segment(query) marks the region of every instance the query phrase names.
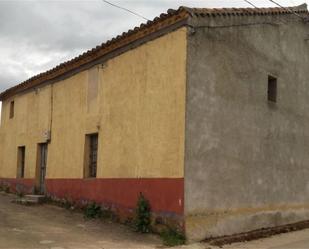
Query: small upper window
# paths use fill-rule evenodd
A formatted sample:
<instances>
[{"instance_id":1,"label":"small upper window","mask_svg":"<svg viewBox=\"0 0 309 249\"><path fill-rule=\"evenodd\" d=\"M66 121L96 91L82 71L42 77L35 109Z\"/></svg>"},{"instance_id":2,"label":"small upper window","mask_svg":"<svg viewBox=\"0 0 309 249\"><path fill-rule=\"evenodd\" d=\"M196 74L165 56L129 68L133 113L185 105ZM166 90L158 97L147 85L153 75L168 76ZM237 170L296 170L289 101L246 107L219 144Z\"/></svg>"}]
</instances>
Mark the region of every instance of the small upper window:
<instances>
[{"instance_id":1,"label":"small upper window","mask_svg":"<svg viewBox=\"0 0 309 249\"><path fill-rule=\"evenodd\" d=\"M268 101L273 102L277 102L277 78L276 78L272 76L268 76Z\"/></svg>"},{"instance_id":2,"label":"small upper window","mask_svg":"<svg viewBox=\"0 0 309 249\"><path fill-rule=\"evenodd\" d=\"M14 116L14 101L11 101L10 104L10 114L9 112L10 115L9 116L11 120Z\"/></svg>"}]
</instances>

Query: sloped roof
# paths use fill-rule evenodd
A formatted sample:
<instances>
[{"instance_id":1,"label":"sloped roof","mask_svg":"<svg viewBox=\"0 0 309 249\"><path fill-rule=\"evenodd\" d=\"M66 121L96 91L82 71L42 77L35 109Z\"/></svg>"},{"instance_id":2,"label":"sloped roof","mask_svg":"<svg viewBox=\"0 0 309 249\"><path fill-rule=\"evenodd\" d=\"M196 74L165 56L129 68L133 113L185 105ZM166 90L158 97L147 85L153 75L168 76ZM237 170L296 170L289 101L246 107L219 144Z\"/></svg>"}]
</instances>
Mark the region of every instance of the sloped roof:
<instances>
[{"instance_id":1,"label":"sloped roof","mask_svg":"<svg viewBox=\"0 0 309 249\"><path fill-rule=\"evenodd\" d=\"M292 12L300 14L304 13L308 15L307 5L305 4L299 6L284 8L220 8L222 9L198 8L180 7L176 10L171 9L150 21L121 34L84 53L45 72L39 74L17 85L6 90L0 94L0 100L4 99L25 90L32 88L41 84L57 78L69 72L98 59L105 55L106 55L113 51L158 31L190 17L214 17L235 16L274 15L293 14Z\"/></svg>"}]
</instances>

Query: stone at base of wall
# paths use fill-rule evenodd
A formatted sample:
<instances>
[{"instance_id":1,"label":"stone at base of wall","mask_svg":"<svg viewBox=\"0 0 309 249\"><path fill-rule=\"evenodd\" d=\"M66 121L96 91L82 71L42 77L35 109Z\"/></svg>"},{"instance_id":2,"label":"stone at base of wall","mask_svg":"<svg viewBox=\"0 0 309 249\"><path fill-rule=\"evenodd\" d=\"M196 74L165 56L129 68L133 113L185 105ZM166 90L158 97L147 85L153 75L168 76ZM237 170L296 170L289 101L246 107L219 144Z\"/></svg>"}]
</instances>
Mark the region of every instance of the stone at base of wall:
<instances>
[{"instance_id":1,"label":"stone at base of wall","mask_svg":"<svg viewBox=\"0 0 309 249\"><path fill-rule=\"evenodd\" d=\"M209 238L238 234L258 229L275 227L307 220L309 220L309 207L305 205L300 205L298 206L292 206L278 207L277 209L274 207L270 210L242 213L234 214L226 212L225 214L199 215L189 216L185 217L186 227L186 234L189 241L200 241Z\"/></svg>"}]
</instances>

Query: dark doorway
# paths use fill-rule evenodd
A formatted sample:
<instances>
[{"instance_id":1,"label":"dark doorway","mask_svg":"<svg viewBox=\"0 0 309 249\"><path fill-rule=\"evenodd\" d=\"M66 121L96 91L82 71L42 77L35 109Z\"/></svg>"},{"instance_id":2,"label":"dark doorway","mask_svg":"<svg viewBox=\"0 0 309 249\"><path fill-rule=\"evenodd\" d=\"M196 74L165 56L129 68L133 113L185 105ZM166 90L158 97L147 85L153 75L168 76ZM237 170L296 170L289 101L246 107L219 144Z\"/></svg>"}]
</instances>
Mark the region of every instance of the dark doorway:
<instances>
[{"instance_id":1,"label":"dark doorway","mask_svg":"<svg viewBox=\"0 0 309 249\"><path fill-rule=\"evenodd\" d=\"M18 154L17 161L18 159L17 166L17 177L20 178L24 178L25 168L25 146L21 146L19 147L18 148Z\"/></svg>"},{"instance_id":2,"label":"dark doorway","mask_svg":"<svg viewBox=\"0 0 309 249\"><path fill-rule=\"evenodd\" d=\"M38 147L38 157L37 174L37 189L40 194L44 194L45 192L45 178L46 174L47 160L48 144L46 143L40 143Z\"/></svg>"}]
</instances>

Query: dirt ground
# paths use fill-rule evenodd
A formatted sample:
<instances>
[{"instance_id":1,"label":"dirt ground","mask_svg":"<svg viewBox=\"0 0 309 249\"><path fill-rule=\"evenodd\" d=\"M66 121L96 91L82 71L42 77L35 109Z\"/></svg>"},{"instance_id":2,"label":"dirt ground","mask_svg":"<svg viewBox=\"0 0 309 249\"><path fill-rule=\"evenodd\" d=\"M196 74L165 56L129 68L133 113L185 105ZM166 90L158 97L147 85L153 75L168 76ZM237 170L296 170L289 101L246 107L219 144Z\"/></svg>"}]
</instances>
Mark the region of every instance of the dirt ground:
<instances>
[{"instance_id":1,"label":"dirt ground","mask_svg":"<svg viewBox=\"0 0 309 249\"><path fill-rule=\"evenodd\" d=\"M77 249L81 248L98 249L121 248L132 249L139 248L143 249L154 248L159 248L162 244L160 238L154 235L143 235L135 233L125 226L120 224L93 220L84 220L82 213L72 212L53 205L31 206L27 206L11 203L13 196L7 196L0 193L0 248L7 249L31 248L44 249L48 248L53 249L71 248Z\"/></svg>"},{"instance_id":2,"label":"dirt ground","mask_svg":"<svg viewBox=\"0 0 309 249\"><path fill-rule=\"evenodd\" d=\"M0 248L3 249L91 249L146 249L165 248L162 244L161 240L158 236L150 234L146 235L138 234L132 231L126 226L117 223L85 220L81 213L71 212L62 208L52 205L30 206L24 206L10 202L15 196L0 193ZM223 249L309 249L309 229L275 236L270 238L244 243L238 243L224 246ZM175 247L172 249L218 249L218 247L212 247L204 243Z\"/></svg>"}]
</instances>

